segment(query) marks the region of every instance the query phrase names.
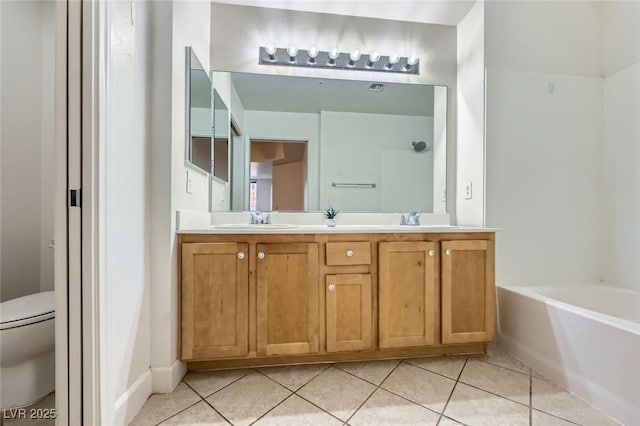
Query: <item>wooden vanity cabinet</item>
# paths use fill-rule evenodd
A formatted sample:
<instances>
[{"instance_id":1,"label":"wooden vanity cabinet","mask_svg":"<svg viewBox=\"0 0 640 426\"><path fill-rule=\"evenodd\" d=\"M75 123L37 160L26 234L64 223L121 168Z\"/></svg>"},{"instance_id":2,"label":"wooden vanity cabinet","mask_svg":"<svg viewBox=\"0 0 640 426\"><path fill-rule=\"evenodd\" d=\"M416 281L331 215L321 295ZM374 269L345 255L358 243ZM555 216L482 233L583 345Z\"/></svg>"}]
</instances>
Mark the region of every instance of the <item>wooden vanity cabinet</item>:
<instances>
[{"instance_id":1,"label":"wooden vanity cabinet","mask_svg":"<svg viewBox=\"0 0 640 426\"><path fill-rule=\"evenodd\" d=\"M427 346L435 344L439 312L439 289L436 271L436 247L435 242L417 241L407 242L379 242L379 283L378 287L379 297L379 332L378 347L383 348L400 348L418 346Z\"/></svg>"},{"instance_id":2,"label":"wooden vanity cabinet","mask_svg":"<svg viewBox=\"0 0 640 426\"><path fill-rule=\"evenodd\" d=\"M326 329L326 352L359 351L372 349L372 317L371 274L337 274L333 275L326 275L325 279Z\"/></svg>"},{"instance_id":3,"label":"wooden vanity cabinet","mask_svg":"<svg viewBox=\"0 0 640 426\"><path fill-rule=\"evenodd\" d=\"M442 271L442 344L481 342L488 342L494 339L495 328L494 242L485 240L467 240L463 241L441 241Z\"/></svg>"},{"instance_id":4,"label":"wooden vanity cabinet","mask_svg":"<svg viewBox=\"0 0 640 426\"><path fill-rule=\"evenodd\" d=\"M284 355L305 354L318 352L319 344L319 331L318 296L319 288L318 265L318 243L268 243L256 245L257 257L257 355Z\"/></svg>"},{"instance_id":5,"label":"wooden vanity cabinet","mask_svg":"<svg viewBox=\"0 0 640 426\"><path fill-rule=\"evenodd\" d=\"M195 243L182 245L181 332L181 356L183 360L192 360L242 356L246 356L248 351L248 243Z\"/></svg>"},{"instance_id":6,"label":"wooden vanity cabinet","mask_svg":"<svg viewBox=\"0 0 640 426\"><path fill-rule=\"evenodd\" d=\"M485 233L261 234L184 234L180 236L181 258L180 325L181 359L187 361L189 370L273 365L310 362L329 362L447 354L480 353L495 335L494 234Z\"/></svg>"}]
</instances>

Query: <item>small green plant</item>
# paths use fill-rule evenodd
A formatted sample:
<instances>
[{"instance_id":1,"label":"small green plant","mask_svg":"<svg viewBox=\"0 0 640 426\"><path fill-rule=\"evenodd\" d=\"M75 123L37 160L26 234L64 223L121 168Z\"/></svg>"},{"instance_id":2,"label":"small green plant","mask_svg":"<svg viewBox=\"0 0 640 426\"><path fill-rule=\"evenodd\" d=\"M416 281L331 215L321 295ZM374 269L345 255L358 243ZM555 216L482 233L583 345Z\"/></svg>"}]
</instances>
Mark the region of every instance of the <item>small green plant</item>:
<instances>
[{"instance_id":1,"label":"small green plant","mask_svg":"<svg viewBox=\"0 0 640 426\"><path fill-rule=\"evenodd\" d=\"M339 211L334 209L333 207L326 208L328 209L323 210L323 214L326 219L333 219L338 215Z\"/></svg>"}]
</instances>

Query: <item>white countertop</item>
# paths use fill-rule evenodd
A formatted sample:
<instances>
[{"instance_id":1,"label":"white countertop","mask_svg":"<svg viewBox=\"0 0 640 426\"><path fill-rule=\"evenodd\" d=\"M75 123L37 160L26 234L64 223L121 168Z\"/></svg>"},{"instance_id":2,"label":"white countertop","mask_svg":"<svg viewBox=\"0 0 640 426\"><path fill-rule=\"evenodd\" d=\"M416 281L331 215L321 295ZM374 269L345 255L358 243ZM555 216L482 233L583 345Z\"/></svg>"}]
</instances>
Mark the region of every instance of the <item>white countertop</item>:
<instances>
[{"instance_id":1,"label":"white countertop","mask_svg":"<svg viewBox=\"0 0 640 426\"><path fill-rule=\"evenodd\" d=\"M204 228L186 228L176 230L180 234L312 234L325 233L330 234L353 233L472 233L495 232L499 230L495 228L481 228L435 225L408 226L394 225L338 225L335 227L331 227L324 225L287 225L283 224L279 226L259 225L229 224L214 226Z\"/></svg>"},{"instance_id":2,"label":"white countertop","mask_svg":"<svg viewBox=\"0 0 640 426\"><path fill-rule=\"evenodd\" d=\"M500 231L496 228L470 227L452 226L448 225L450 219L448 214L422 214L421 219L423 224L418 226L400 225L400 214L377 213L341 213L337 220L338 224L334 227L327 226L321 213L303 213L271 212L272 224L260 225L249 225L251 213L247 212L216 212L212 213L196 211L178 211L176 225L178 234L320 234L377 233L479 233Z\"/></svg>"}]
</instances>

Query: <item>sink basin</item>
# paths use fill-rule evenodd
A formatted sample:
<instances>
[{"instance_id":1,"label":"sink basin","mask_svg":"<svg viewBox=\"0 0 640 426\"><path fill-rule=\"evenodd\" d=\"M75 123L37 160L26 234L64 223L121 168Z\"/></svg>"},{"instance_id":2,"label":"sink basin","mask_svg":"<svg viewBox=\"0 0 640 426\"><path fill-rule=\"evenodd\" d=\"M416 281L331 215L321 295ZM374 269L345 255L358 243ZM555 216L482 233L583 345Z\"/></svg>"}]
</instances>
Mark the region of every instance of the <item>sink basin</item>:
<instances>
[{"instance_id":1,"label":"sink basin","mask_svg":"<svg viewBox=\"0 0 640 426\"><path fill-rule=\"evenodd\" d=\"M297 228L297 225L285 224L225 224L221 225L214 225L214 228L230 229L245 230L272 229L292 229Z\"/></svg>"}]
</instances>

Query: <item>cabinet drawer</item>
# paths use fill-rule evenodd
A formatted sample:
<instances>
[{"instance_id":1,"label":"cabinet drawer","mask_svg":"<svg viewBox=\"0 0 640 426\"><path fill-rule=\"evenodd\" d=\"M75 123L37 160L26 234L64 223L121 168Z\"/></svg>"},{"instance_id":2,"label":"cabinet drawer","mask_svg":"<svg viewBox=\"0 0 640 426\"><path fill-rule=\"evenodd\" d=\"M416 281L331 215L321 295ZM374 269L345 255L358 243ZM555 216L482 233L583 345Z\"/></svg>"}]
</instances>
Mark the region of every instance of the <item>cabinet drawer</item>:
<instances>
[{"instance_id":1,"label":"cabinet drawer","mask_svg":"<svg viewBox=\"0 0 640 426\"><path fill-rule=\"evenodd\" d=\"M371 264L371 257L370 242L331 242L326 244L326 263L328 266L347 265L367 265Z\"/></svg>"}]
</instances>

